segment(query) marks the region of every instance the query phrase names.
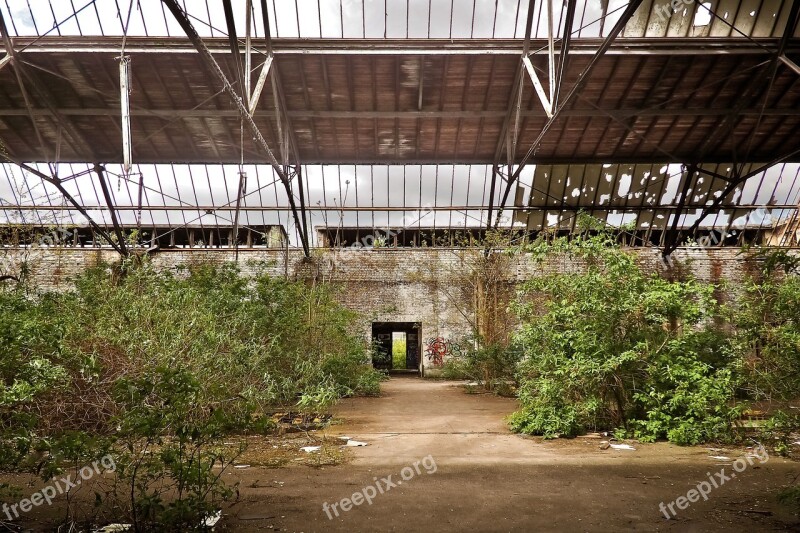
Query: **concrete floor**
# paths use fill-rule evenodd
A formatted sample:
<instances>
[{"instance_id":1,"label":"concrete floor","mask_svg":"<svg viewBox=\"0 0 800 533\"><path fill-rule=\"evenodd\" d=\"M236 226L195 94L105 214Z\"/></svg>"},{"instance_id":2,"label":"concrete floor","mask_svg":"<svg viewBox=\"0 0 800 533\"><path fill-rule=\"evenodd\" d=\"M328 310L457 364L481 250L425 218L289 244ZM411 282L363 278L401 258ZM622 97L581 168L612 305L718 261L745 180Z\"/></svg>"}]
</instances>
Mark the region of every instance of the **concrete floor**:
<instances>
[{"instance_id":1,"label":"concrete floor","mask_svg":"<svg viewBox=\"0 0 800 533\"><path fill-rule=\"evenodd\" d=\"M223 517L216 531L348 531L428 531L771 531L800 530L800 523L775 501L778 489L800 475L800 464L775 456L749 466L690 506L667 520L659 509L661 501L666 506L723 469L726 476L733 474L731 463L748 452L745 448L678 447L665 443L635 444L635 451L600 449L601 439L598 435L548 441L511 434L503 419L517 408L516 401L485 394L467 394L459 383L425 380L412 376L396 376L384 383L382 397L345 399L336 409L337 423L325 431L332 453L341 455L339 441L331 436L344 435L368 443L366 447L346 448L345 461L335 466L306 466L322 456L298 450L309 442L303 433L277 437L248 436L251 446L242 461L251 466L224 473L227 484L238 483L238 498L223 505ZM52 524L67 516L63 496L51 506L37 507L23 519L22 526L33 531L53 531ZM5 476L2 480L21 487L29 495L42 484L29 476ZM75 497L91 510L94 495L90 485L83 486ZM289 466L269 467L274 454L288 453ZM344 497L361 504L342 511ZM360 500L369 495L372 504Z\"/></svg>"},{"instance_id":2,"label":"concrete floor","mask_svg":"<svg viewBox=\"0 0 800 533\"><path fill-rule=\"evenodd\" d=\"M724 455L734 460L747 452L735 447L713 452L704 447L684 448L662 443L635 446L635 451L599 449L599 438L546 441L510 434L503 419L516 408L516 401L483 394L467 394L457 383L398 376L383 384L382 397L349 399L341 403L335 413L344 422L326 431L330 435L346 435L369 444L353 449L350 463L321 469L301 466L276 469L251 468L234 473L240 480L241 501L225 511L226 529L238 531L278 530L289 531L769 531L799 529L800 524L774 500L777 490L800 472L799 464L775 456L754 464L708 494L708 500L694 503L668 521L659 509L659 502L669 504L721 469L731 473L730 461L714 459L710 455ZM337 505L338 517L329 505L358 493L376 496L345 512ZM394 486L375 480L391 475ZM367 488L379 482L383 493ZM322 508L327 501L331 520Z\"/></svg>"}]
</instances>

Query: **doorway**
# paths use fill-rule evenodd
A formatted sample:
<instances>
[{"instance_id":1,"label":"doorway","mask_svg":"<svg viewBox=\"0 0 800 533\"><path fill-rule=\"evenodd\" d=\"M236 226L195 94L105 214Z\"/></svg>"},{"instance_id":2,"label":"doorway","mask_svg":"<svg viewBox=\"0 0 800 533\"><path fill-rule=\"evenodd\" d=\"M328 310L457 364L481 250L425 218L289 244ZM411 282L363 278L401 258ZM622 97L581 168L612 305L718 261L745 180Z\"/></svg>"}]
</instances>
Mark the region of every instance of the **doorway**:
<instances>
[{"instance_id":1,"label":"doorway","mask_svg":"<svg viewBox=\"0 0 800 533\"><path fill-rule=\"evenodd\" d=\"M400 373L419 373L421 361L420 357L421 349L420 324L413 322L374 322L372 326L372 337L374 346L373 355L373 365L376 369Z\"/></svg>"}]
</instances>

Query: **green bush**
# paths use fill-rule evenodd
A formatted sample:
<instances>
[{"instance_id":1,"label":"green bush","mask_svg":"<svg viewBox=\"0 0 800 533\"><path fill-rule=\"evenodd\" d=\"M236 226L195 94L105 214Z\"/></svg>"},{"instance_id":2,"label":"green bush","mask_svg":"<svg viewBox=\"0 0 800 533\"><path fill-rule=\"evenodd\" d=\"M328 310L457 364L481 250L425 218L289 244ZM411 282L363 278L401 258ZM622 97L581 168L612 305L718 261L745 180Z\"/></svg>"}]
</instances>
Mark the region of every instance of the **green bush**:
<instances>
[{"instance_id":1,"label":"green bush","mask_svg":"<svg viewBox=\"0 0 800 533\"><path fill-rule=\"evenodd\" d=\"M665 437L682 444L730 437L731 423L737 412L732 406L737 383L721 334L708 327L717 312L712 296L713 287L695 281L673 282L643 272L632 255L619 248L613 235L601 232L595 235L535 242L525 250L542 259L554 255L567 256L584 267L580 273L543 275L526 283L512 306L522 323L514 342L524 349L524 357L518 366L519 398L523 407L509 419L514 431L551 436L572 436L588 430L621 428L620 433L648 440Z\"/></svg>"},{"instance_id":2,"label":"green bush","mask_svg":"<svg viewBox=\"0 0 800 533\"><path fill-rule=\"evenodd\" d=\"M720 353L720 347L725 347L721 335L714 331L691 331L667 342L663 349L650 359L645 370L648 379L632 394L637 416L630 421L631 435L643 441L650 441L665 438L677 444L687 445L705 442L730 440L734 421L740 416L743 405L735 406L733 399L739 382L734 363L728 361L726 355Z\"/></svg>"},{"instance_id":3,"label":"green bush","mask_svg":"<svg viewBox=\"0 0 800 533\"><path fill-rule=\"evenodd\" d=\"M761 430L760 439L762 443L771 447L776 454L783 456L788 456L792 450L793 444L797 439L800 432L800 414L788 413L782 410L777 410L766 422Z\"/></svg>"},{"instance_id":4,"label":"green bush","mask_svg":"<svg viewBox=\"0 0 800 533\"><path fill-rule=\"evenodd\" d=\"M329 287L272 278L254 264L255 277L245 278L234 265L195 264L173 273L158 271L145 262L129 260L118 266L93 268L77 279L73 292L28 297L24 289L0 291L0 468L36 470L46 479L67 466L77 466L110 451L119 467L119 479L129 484L121 493L134 495L127 503L137 530L185 530L198 524L229 492L211 466L231 461L218 450L224 434L270 431L274 411L296 408L304 412L322 412L344 395L378 394L380 375L371 367L366 341L351 332L358 317L337 304Z\"/></svg>"}]
</instances>

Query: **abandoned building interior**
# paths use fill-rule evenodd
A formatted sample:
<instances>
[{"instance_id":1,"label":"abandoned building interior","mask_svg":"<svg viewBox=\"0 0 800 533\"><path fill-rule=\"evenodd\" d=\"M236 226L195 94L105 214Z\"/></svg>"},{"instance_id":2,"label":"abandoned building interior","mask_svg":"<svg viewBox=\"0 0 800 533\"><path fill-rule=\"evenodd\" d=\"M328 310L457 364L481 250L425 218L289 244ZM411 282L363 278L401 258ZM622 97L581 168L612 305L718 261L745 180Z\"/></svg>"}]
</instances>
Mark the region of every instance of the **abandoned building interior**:
<instances>
[{"instance_id":1,"label":"abandoned building interior","mask_svg":"<svg viewBox=\"0 0 800 533\"><path fill-rule=\"evenodd\" d=\"M532 365L537 350L546 350L541 321L552 307L527 305L551 291L564 307L576 286L591 292L592 284L565 281L557 291L544 280L579 275L610 259L591 248L601 241L603 249L619 250L649 279L664 280L689 293L663 291L687 305L707 287L720 316L696 321L696 328L718 322L748 292L748 283L791 282L800 272L800 0L6 0L0 3L0 293L34 302L85 289L87 281L106 276L122 288L137 276L155 276L163 290L186 277L190 293L232 264L241 286L215 281L202 297L219 302L218 324L233 331L248 329L236 321L255 301L270 310L279 305L297 309L254 335L258 343L304 354L237 378L242 385L261 371L262 381L239 395L271 390L268 405L277 423L343 419L301 450L286 473L254 474L255 458L235 474L255 488L241 509L201 497L203 527L242 530L655 530L683 515L657 505L696 475L692 469L718 468L698 448L648 448L622 403L640 401L637 392L620 392L624 378L616 379L598 396L610 406L602 423L575 425L584 436L554 449L550 440L526 440L566 435L563 404L527 425L511 412L538 409L546 388ZM785 452L763 467L770 477L747 471L735 490L738 510L724 510L704 496L675 530L777 530L798 527L797 513L770 500L760 507L745 494L783 490L797 468L797 428L786 422ZM365 486L367 471L390 473L410 458L439 457L439 473L429 479L417 464L420 496L384 495L359 506L355 493L347 509L335 484ZM736 425L764 423L781 406L798 423L800 388L780 390L749 381L744 370L726 405L749 405L736 411ZM616 503L592 499L580 476L580 454L594 454L599 446L619 460L591 459L586 472L612 469L627 492ZM366 353L368 373L339 388L337 373L356 364L319 361L319 378L307 378L304 358ZM555 473L521 497L513 486L528 472L565 462L569 481L586 503L560 490ZM136 531L188 529L132 502L122 521ZM8 418L20 405L32 412L67 412L42 410L34 387L17 399L0 401L0 441L19 423ZM283 476L301 486L302 475L311 476L323 488L306 488L295 499L259 492L259 482ZM134 349L85 339L63 353L86 353L93 362ZM787 317L780 353L800 356L800 324ZM677 438L674 427L649 439L721 447L713 433ZM692 318L666 311L659 317L669 335L685 335ZM738 368L754 369L769 351L767 334ZM0 371L10 392L20 363L0 362ZM0 512L0 524L21 532L26 517ZM510 511L512 503L539 497L537 513ZM363 399L358 392L380 375L380 397ZM474 494L481 475L498 482L498 491ZM28 529L52 524L61 511L44 511ZM301 387L330 385L339 404ZM297 474L295 460L336 466ZM21 302L1 310L10 331ZM123 305L108 293L86 308ZM759 370L759 377L791 368L800 360ZM347 430L356 445L327 445ZM149 332L180 317L145 320ZM5 332L9 346L27 342L23 334ZM77 525L72 503L56 502ZM723 337L739 339L734 318ZM287 371L285 385L265 375ZM547 509L577 505L577 515ZM12 348L30 361L35 348ZM124 379L125 372L104 374L108 382ZM325 451L355 455L352 464ZM225 307L224 298L236 293L239 304ZM676 471L662 472L665 463L682 462ZM441 507L426 524L427 505ZM654 341L632 343L627 355ZM709 456L736 456L732 447Z\"/></svg>"}]
</instances>

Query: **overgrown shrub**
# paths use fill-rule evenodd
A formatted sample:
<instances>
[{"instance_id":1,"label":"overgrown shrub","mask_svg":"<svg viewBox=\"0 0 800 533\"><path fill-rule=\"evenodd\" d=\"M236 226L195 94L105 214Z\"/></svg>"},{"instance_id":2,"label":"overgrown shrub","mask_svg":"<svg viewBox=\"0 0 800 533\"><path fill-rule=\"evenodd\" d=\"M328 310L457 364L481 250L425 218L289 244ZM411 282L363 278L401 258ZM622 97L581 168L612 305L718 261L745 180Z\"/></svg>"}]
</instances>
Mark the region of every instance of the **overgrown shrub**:
<instances>
[{"instance_id":1,"label":"overgrown shrub","mask_svg":"<svg viewBox=\"0 0 800 533\"><path fill-rule=\"evenodd\" d=\"M770 446L775 453L782 456L789 456L795 443L800 436L800 414L788 413L782 410L779 410L769 418L761 429L759 439L765 445Z\"/></svg>"},{"instance_id":2,"label":"overgrown shrub","mask_svg":"<svg viewBox=\"0 0 800 533\"><path fill-rule=\"evenodd\" d=\"M271 430L274 411L295 408L308 413L324 410L344 395L378 393L380 376L371 366L365 341L351 332L357 316L338 305L328 287L272 278L262 272L248 280L232 265L194 264L176 273L157 271L146 262L128 261L119 266L94 268L78 278L73 292L27 297L25 287L0 291L0 468L37 470L44 478L110 450L120 468L120 479L128 483L130 517L138 530L183 530L197 525L228 492L211 466L229 461L216 448L225 433Z\"/></svg>"},{"instance_id":3,"label":"overgrown shrub","mask_svg":"<svg viewBox=\"0 0 800 533\"><path fill-rule=\"evenodd\" d=\"M722 337L709 327L715 312L711 286L693 281L672 282L644 272L631 254L620 249L613 234L601 233L572 240L561 238L533 243L524 250L541 259L556 255L566 256L579 265L577 273L545 274L526 283L513 307L522 322L515 341L523 348L525 356L518 370L522 408L509 419L513 430L552 437L557 435L572 436L590 429L622 428L622 432L649 440L666 437L682 445L728 437L736 409L732 407L736 384Z\"/></svg>"}]
</instances>

